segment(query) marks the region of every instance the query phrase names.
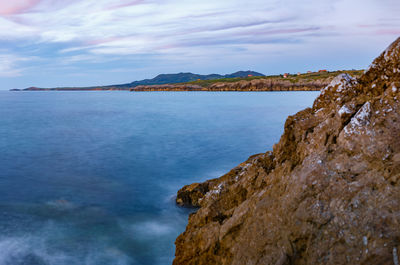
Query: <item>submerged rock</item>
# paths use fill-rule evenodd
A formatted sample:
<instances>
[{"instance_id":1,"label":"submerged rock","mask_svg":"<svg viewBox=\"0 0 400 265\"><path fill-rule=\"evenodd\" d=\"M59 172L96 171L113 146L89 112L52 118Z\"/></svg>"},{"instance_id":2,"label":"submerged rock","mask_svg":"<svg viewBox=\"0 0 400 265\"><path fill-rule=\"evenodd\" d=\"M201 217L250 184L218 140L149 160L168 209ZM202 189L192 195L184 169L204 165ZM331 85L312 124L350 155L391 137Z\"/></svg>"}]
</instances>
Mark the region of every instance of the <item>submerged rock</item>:
<instances>
[{"instance_id":1,"label":"submerged rock","mask_svg":"<svg viewBox=\"0 0 400 265\"><path fill-rule=\"evenodd\" d=\"M190 215L186 231L176 239L176 256L173 264L347 264L399 264L398 253L400 247L400 42L400 37L383 53L377 58L363 76L356 80L348 76L340 76L324 89L311 107L287 118L283 135L272 151L252 157L220 178L200 184L193 184L183 188L177 198L180 204L200 207L196 213Z\"/></svg>"}]
</instances>

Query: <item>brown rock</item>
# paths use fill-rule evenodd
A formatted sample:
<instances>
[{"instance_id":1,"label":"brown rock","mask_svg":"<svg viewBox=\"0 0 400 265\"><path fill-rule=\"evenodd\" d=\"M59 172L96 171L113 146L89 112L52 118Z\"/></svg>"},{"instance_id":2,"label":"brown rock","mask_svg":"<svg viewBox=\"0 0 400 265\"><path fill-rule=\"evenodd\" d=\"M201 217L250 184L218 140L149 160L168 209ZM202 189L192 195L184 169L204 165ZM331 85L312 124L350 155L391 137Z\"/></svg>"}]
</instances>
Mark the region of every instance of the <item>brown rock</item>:
<instances>
[{"instance_id":1,"label":"brown rock","mask_svg":"<svg viewBox=\"0 0 400 265\"><path fill-rule=\"evenodd\" d=\"M192 203L200 207L198 211L190 216L186 231L176 239L176 256L173 264L329 264L398 264L400 236L400 37L383 53L373 63L363 76L356 80L346 75L339 76L328 86L324 88L312 107L287 118L283 135L272 151L252 157L220 178L184 188L180 197L183 203Z\"/></svg>"},{"instance_id":2,"label":"brown rock","mask_svg":"<svg viewBox=\"0 0 400 265\"><path fill-rule=\"evenodd\" d=\"M265 79L243 80L235 82L219 82L212 85L207 89L210 91L317 91L323 88L328 85L332 78L328 78L314 81L309 81L301 80L296 82L292 82L288 80L283 80L280 78L271 78L269 79Z\"/></svg>"},{"instance_id":3,"label":"brown rock","mask_svg":"<svg viewBox=\"0 0 400 265\"><path fill-rule=\"evenodd\" d=\"M130 89L130 91L199 91L204 90L204 88L200 86L196 85L182 84L164 84L160 85L140 85Z\"/></svg>"},{"instance_id":4,"label":"brown rock","mask_svg":"<svg viewBox=\"0 0 400 265\"><path fill-rule=\"evenodd\" d=\"M206 182L202 183L192 183L194 184L184 186L183 188L179 190L177 194L176 203L181 206L188 207L198 207L200 206L200 202L199 202L209 190L209 182Z\"/></svg>"},{"instance_id":5,"label":"brown rock","mask_svg":"<svg viewBox=\"0 0 400 265\"><path fill-rule=\"evenodd\" d=\"M198 85L186 84L174 84L152 85L141 85L130 89L130 91L316 91L320 90L330 83L333 77L328 77L317 80L303 80L291 81L280 78L257 79L251 80L242 80L235 82L218 82L208 87L203 87Z\"/></svg>"}]
</instances>

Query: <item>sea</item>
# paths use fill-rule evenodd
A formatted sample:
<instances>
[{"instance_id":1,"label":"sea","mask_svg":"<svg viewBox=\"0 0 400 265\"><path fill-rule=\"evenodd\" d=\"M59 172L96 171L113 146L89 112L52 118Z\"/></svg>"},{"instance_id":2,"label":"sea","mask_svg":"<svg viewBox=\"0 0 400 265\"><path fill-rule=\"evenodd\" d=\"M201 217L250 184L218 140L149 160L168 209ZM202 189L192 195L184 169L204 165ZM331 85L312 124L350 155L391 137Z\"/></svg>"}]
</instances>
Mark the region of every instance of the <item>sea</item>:
<instances>
[{"instance_id":1,"label":"sea","mask_svg":"<svg viewBox=\"0 0 400 265\"><path fill-rule=\"evenodd\" d=\"M71 265L75 264L94 265L122 265L131 264L158 265L171 264L174 258L176 237L184 231L191 209L181 208L175 205L176 192L185 185L221 176L253 154L265 152L272 149L274 143L278 142L287 117L311 105L320 92L128 92L124 91L24 92L0 91L0 265Z\"/></svg>"}]
</instances>

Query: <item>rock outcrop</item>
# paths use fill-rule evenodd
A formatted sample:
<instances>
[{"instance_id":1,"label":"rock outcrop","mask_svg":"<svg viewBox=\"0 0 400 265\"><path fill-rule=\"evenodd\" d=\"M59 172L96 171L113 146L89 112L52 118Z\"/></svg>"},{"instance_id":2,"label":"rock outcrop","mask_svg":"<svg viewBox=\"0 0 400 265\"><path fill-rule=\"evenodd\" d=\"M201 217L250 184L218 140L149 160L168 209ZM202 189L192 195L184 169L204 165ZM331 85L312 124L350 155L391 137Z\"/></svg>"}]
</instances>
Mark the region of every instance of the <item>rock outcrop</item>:
<instances>
[{"instance_id":1,"label":"rock outcrop","mask_svg":"<svg viewBox=\"0 0 400 265\"><path fill-rule=\"evenodd\" d=\"M203 183L185 187L179 191L177 201L184 205L200 206L198 211L190 215L186 231L177 238L174 265L203 264L280 264L399 264L400 237L400 43L400 37L380 55L358 80L346 75L339 75L323 90L312 106L288 118L280 141L274 146L273 151L253 156L220 178Z\"/></svg>"},{"instance_id":2,"label":"rock outcrop","mask_svg":"<svg viewBox=\"0 0 400 265\"><path fill-rule=\"evenodd\" d=\"M208 87L203 87L198 85L184 84L147 85L142 85L130 89L130 91L318 91L328 85L332 79L329 77L318 80L304 80L292 81L281 78L275 78L246 80L242 80L235 82L218 82Z\"/></svg>"},{"instance_id":3,"label":"rock outcrop","mask_svg":"<svg viewBox=\"0 0 400 265\"><path fill-rule=\"evenodd\" d=\"M141 85L131 88L130 91L197 91L206 90L202 87L197 85L183 84L163 84L161 85Z\"/></svg>"},{"instance_id":4,"label":"rock outcrop","mask_svg":"<svg viewBox=\"0 0 400 265\"><path fill-rule=\"evenodd\" d=\"M236 82L221 82L211 85L207 90L214 91L318 91L328 85L331 80L330 78L312 81L307 81L301 80L294 82L288 80L280 79L271 79L256 79L248 81L249 80L243 80Z\"/></svg>"}]
</instances>

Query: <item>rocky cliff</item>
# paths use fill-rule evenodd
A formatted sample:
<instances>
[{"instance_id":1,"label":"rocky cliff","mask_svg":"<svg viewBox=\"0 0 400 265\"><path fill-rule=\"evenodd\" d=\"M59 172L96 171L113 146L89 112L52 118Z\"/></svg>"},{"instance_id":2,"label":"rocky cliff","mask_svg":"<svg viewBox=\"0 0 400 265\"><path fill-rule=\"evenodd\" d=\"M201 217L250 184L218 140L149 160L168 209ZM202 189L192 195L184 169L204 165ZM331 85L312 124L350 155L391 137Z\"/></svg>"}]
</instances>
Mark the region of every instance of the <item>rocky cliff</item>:
<instances>
[{"instance_id":1,"label":"rocky cliff","mask_svg":"<svg viewBox=\"0 0 400 265\"><path fill-rule=\"evenodd\" d=\"M130 91L199 91L206 90L202 87L197 85L181 84L164 84L162 85L141 85L130 89Z\"/></svg>"},{"instance_id":2,"label":"rocky cliff","mask_svg":"<svg viewBox=\"0 0 400 265\"><path fill-rule=\"evenodd\" d=\"M324 79L312 81L307 81L301 80L294 82L288 80L282 79L256 79L248 81L247 80L243 80L236 82L226 83L228 82L221 82L211 85L207 90L214 91L317 91L325 87L333 79L329 78L324 78Z\"/></svg>"},{"instance_id":3,"label":"rocky cliff","mask_svg":"<svg viewBox=\"0 0 400 265\"><path fill-rule=\"evenodd\" d=\"M275 78L246 80L242 80L235 82L219 82L212 84L209 87L189 84L176 84L156 85L138 86L131 89L131 91L317 91L325 87L333 79L330 77L329 77L318 80L300 80L296 81L290 80L286 80L282 78Z\"/></svg>"},{"instance_id":4,"label":"rocky cliff","mask_svg":"<svg viewBox=\"0 0 400 265\"><path fill-rule=\"evenodd\" d=\"M400 237L400 38L378 57L360 78L356 79L344 74L337 77L323 90L312 106L288 118L281 138L272 151L253 156L220 178L183 187L178 193L177 202L182 205L191 205L200 207L196 213L190 215L186 231L177 238L175 265L184 264L280 264L399 264Z\"/></svg>"}]
</instances>

